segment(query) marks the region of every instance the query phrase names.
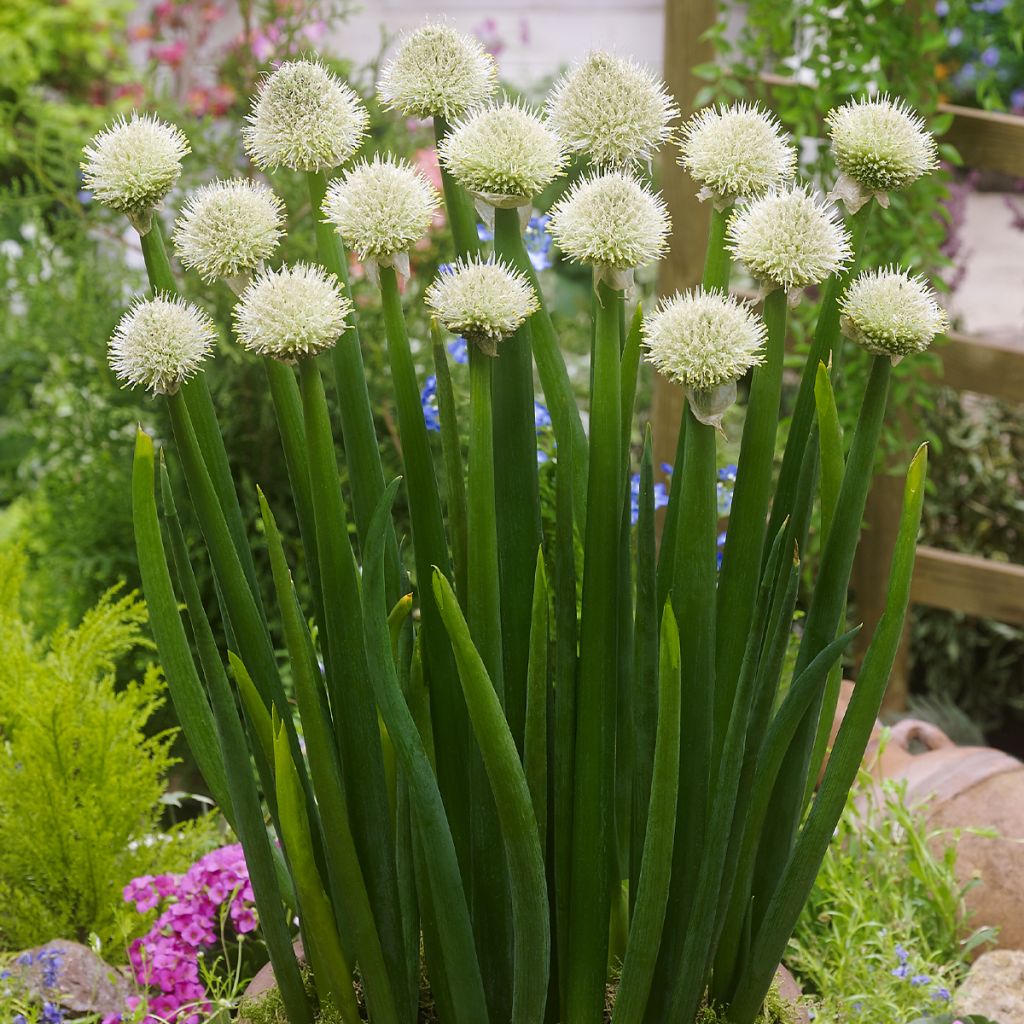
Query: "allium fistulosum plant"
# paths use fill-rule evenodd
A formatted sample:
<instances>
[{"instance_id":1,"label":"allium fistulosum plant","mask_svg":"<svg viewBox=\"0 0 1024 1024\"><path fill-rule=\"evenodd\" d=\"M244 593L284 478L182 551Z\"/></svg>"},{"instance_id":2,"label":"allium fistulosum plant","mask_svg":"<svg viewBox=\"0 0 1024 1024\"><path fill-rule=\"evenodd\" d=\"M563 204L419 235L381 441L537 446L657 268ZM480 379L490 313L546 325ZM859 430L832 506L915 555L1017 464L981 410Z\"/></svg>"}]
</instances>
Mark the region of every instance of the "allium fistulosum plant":
<instances>
[{"instance_id":1,"label":"allium fistulosum plant","mask_svg":"<svg viewBox=\"0 0 1024 1024\"><path fill-rule=\"evenodd\" d=\"M244 523L203 370L217 334L209 315L178 296L158 213L189 149L181 132L148 116L114 123L86 149L85 180L98 199L127 215L140 234L153 293L128 310L109 343L116 377L165 397L191 510L203 533L223 612L223 636L212 630L185 547L171 483L146 432L138 432L132 497L140 567L156 640L183 727L206 781L245 848L263 931L290 1021L314 1020L292 946L297 919L319 998L349 1023L414 1024L423 976L442 1024L692 1023L708 1004L733 1024L755 1022L855 777L900 638L923 496L926 450L910 463L885 612L871 643L821 785L814 791L837 698L849 579L894 361L926 347L946 322L927 284L896 266L852 275L872 206L934 166L934 143L914 115L886 97L850 103L827 119L851 219L794 179L795 149L776 119L752 105L703 110L675 133L676 108L656 78L626 60L594 53L556 84L544 112L495 98L495 67L480 45L447 26L432 23L406 37L380 79L380 98L402 115L434 119L455 258L427 287L443 443L437 460L429 444L399 283L442 198L412 166L388 155L353 163L369 121L359 97L318 62L286 62L263 81L242 135L255 166L305 175L314 207L319 264L274 265L284 209L265 183L217 181L187 197L173 236L182 268L234 288L233 338L265 367L291 493L259 495L263 529ZM591 164L551 210L550 230L564 257L593 268L593 347L586 432L521 229L535 196L563 173L570 152ZM646 315L629 308L634 273L666 252L668 211L642 169L674 134L685 167L713 208L703 286L664 299ZM629 484L636 384L642 357L686 390L665 529L656 536L651 436L641 446L639 524L631 530ZM347 248L367 266L380 292L404 467L403 479L385 482L365 383L358 323L346 280ZM821 289L820 311L777 478L773 472L788 308L809 287ZM733 507L720 571L717 565L716 455L723 415L750 376ZM853 439L844 445L832 396L845 336L875 355ZM557 442L554 529L542 533L534 422L535 382L549 405ZM471 389L466 466L445 361L444 330L468 341ZM800 557L817 507L822 541L791 678L781 678L797 610ZM313 607L300 609L272 506L293 503ZM734 257L761 286L761 309L728 293ZM390 511L399 486L408 498L412 541L403 555ZM333 359L341 422L332 423L320 370ZM260 589L252 545L268 549L273 587ZM477 213L494 227L493 253L478 243ZM272 635L264 609L272 601L284 635ZM346 462L351 493L340 487L338 456Z\"/></svg>"}]
</instances>

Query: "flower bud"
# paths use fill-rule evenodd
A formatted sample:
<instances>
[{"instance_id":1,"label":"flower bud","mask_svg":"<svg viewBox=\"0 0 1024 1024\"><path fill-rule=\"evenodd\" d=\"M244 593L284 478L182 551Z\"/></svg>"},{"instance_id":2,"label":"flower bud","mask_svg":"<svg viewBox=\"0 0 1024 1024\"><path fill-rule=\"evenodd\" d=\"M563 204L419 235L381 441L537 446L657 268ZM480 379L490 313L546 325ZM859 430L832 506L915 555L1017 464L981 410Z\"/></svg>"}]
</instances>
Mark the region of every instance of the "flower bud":
<instances>
[{"instance_id":1,"label":"flower bud","mask_svg":"<svg viewBox=\"0 0 1024 1024\"><path fill-rule=\"evenodd\" d=\"M242 131L244 145L253 162L263 170L274 170L281 166L297 171L313 172L332 169L349 159L360 146L368 125L368 113L356 93L319 62L300 60L283 63L262 81Z\"/></svg>"},{"instance_id":2,"label":"flower bud","mask_svg":"<svg viewBox=\"0 0 1024 1024\"><path fill-rule=\"evenodd\" d=\"M378 93L384 105L398 110L406 116L419 118L440 117L450 121L465 114L468 110L484 102L494 93L497 77L495 62L479 41L444 24L428 23L404 37L392 59L385 65L378 83Z\"/></svg>"},{"instance_id":3,"label":"flower bud","mask_svg":"<svg viewBox=\"0 0 1024 1024\"><path fill-rule=\"evenodd\" d=\"M284 205L268 186L243 179L233 179L215 182L201 187L188 196L176 224L173 240L178 257L184 268L196 270L205 281L239 278L249 274L276 251L284 224Z\"/></svg>"},{"instance_id":4,"label":"flower bud","mask_svg":"<svg viewBox=\"0 0 1024 1024\"><path fill-rule=\"evenodd\" d=\"M347 318L353 308L351 302L342 292L335 277L316 265L298 263L293 266L262 272L245 289L232 313L236 336L243 347L258 355L269 356L284 362L293 362L302 357L313 356L333 346L341 334L348 329Z\"/></svg>"},{"instance_id":5,"label":"flower bud","mask_svg":"<svg viewBox=\"0 0 1024 1024\"><path fill-rule=\"evenodd\" d=\"M840 302L841 327L844 334L874 354L890 356L894 363L907 355L925 350L936 336L948 329L948 317L938 303L934 292L921 277L912 275L893 266L861 273L849 286Z\"/></svg>"},{"instance_id":6,"label":"flower bud","mask_svg":"<svg viewBox=\"0 0 1024 1024\"><path fill-rule=\"evenodd\" d=\"M149 230L152 212L176 183L181 173L181 161L190 151L189 143L180 129L151 115L133 113L129 121L123 117L97 134L84 149L84 160L81 165L84 185L99 202L127 215L134 226L143 234Z\"/></svg>"},{"instance_id":7,"label":"flower bud","mask_svg":"<svg viewBox=\"0 0 1024 1024\"><path fill-rule=\"evenodd\" d=\"M464 337L489 355L497 355L497 343L515 332L531 314L539 308L537 297L525 276L500 261L472 259L458 261L436 277L425 293L425 302L449 332Z\"/></svg>"},{"instance_id":8,"label":"flower bud","mask_svg":"<svg viewBox=\"0 0 1024 1024\"><path fill-rule=\"evenodd\" d=\"M122 385L133 387L139 385L156 394L173 394L186 381L195 375L212 350L217 334L215 326L209 316L197 306L177 296L159 295L151 299L136 301L119 321L110 339L108 352L109 364Z\"/></svg>"},{"instance_id":9,"label":"flower bud","mask_svg":"<svg viewBox=\"0 0 1024 1024\"><path fill-rule=\"evenodd\" d=\"M622 167L650 159L654 151L670 137L670 122L680 113L659 78L637 63L597 50L557 80L547 101L548 118L570 150L588 155L598 166Z\"/></svg>"}]
</instances>

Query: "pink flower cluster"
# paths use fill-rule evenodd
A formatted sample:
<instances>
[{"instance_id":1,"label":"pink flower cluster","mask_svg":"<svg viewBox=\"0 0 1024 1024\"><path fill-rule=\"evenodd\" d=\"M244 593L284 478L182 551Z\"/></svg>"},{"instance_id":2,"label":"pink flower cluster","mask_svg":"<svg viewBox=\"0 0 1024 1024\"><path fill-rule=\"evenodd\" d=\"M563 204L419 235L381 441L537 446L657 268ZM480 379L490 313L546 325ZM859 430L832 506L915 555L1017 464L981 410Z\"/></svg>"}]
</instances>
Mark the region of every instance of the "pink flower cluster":
<instances>
[{"instance_id":1,"label":"pink flower cluster","mask_svg":"<svg viewBox=\"0 0 1024 1024\"><path fill-rule=\"evenodd\" d=\"M154 991L147 1004L150 1014L145 1019L145 1024L157 1024L157 1020L190 1024L198 1024L198 1013L179 1013L183 1007L199 1009L207 992L199 976L198 952L217 943L221 926L229 925L238 936L252 931L258 926L253 904L254 897L241 846L236 844L218 849L200 859L183 875L140 876L124 888L124 898L142 914L157 909L161 911L149 932L132 943L128 953L136 981Z\"/></svg>"}]
</instances>

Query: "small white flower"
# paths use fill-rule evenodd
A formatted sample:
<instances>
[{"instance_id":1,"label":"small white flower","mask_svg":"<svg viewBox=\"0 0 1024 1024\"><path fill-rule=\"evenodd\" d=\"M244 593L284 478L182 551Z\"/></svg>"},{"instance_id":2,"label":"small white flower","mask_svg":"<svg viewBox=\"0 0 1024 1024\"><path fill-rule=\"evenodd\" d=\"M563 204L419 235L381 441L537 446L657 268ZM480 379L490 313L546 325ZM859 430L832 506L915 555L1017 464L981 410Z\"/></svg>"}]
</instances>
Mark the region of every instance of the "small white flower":
<instances>
[{"instance_id":1,"label":"small white flower","mask_svg":"<svg viewBox=\"0 0 1024 1024\"><path fill-rule=\"evenodd\" d=\"M407 116L419 118L440 117L449 121L461 116L468 110L484 102L493 94L498 79L494 59L477 40L446 25L428 22L402 39L394 56L383 69L378 84L378 94L385 105L396 109Z\"/></svg>"},{"instance_id":2,"label":"small white flower","mask_svg":"<svg viewBox=\"0 0 1024 1024\"><path fill-rule=\"evenodd\" d=\"M188 196L177 221L173 238L176 252L183 266L197 271L204 280L230 279L250 273L275 252L284 226L284 205L268 186L243 179L230 179L204 185Z\"/></svg>"},{"instance_id":3,"label":"small white flower","mask_svg":"<svg viewBox=\"0 0 1024 1024\"><path fill-rule=\"evenodd\" d=\"M458 261L436 277L425 293L425 302L449 332L463 336L489 355L496 355L497 343L515 332L539 306L536 295L525 276L500 261L475 259Z\"/></svg>"},{"instance_id":4,"label":"small white flower","mask_svg":"<svg viewBox=\"0 0 1024 1024\"><path fill-rule=\"evenodd\" d=\"M755 199L783 186L793 177L796 164L796 149L774 116L755 105L740 103L731 106L707 107L697 112L681 129L681 164L701 187L700 198L712 198L721 210L737 199Z\"/></svg>"},{"instance_id":5,"label":"small white flower","mask_svg":"<svg viewBox=\"0 0 1024 1024\"><path fill-rule=\"evenodd\" d=\"M860 273L849 286L840 302L842 332L874 354L891 356L895 362L908 354L925 350L936 336L948 329L948 317L938 303L935 294L924 279L910 274L893 266Z\"/></svg>"},{"instance_id":6,"label":"small white flower","mask_svg":"<svg viewBox=\"0 0 1024 1024\"><path fill-rule=\"evenodd\" d=\"M396 254L408 252L427 232L440 200L437 192L424 175L404 161L388 156L375 156L372 162L362 161L329 185L322 211L326 222L333 224L346 243L362 261L387 262Z\"/></svg>"},{"instance_id":7,"label":"small white flower","mask_svg":"<svg viewBox=\"0 0 1024 1024\"><path fill-rule=\"evenodd\" d=\"M922 119L902 101L883 96L851 102L828 112L826 118L834 156L841 175L835 189L853 213L874 195L882 206L888 206L888 192L903 190L938 165L936 143Z\"/></svg>"},{"instance_id":8,"label":"small white flower","mask_svg":"<svg viewBox=\"0 0 1024 1024\"><path fill-rule=\"evenodd\" d=\"M246 150L256 165L265 170L273 170L281 166L297 171L315 171L328 170L342 164L359 148L366 131L369 118L365 106L355 92L319 62L301 60L283 63L262 82L241 132Z\"/></svg>"},{"instance_id":9,"label":"small white flower","mask_svg":"<svg viewBox=\"0 0 1024 1024\"><path fill-rule=\"evenodd\" d=\"M466 118L455 123L440 145L438 151L440 161L458 182L469 192L495 206L524 206L556 177L565 165L565 153L559 138L537 114L521 104L506 101L473 111Z\"/></svg>"},{"instance_id":10,"label":"small white flower","mask_svg":"<svg viewBox=\"0 0 1024 1024\"><path fill-rule=\"evenodd\" d=\"M742 207L731 217L727 230L727 245L734 256L745 264L753 276L768 287L779 287L792 291L820 283L843 268L852 257L849 233L837 218L835 210L812 197L802 185L784 191L775 191Z\"/></svg>"},{"instance_id":11,"label":"small white flower","mask_svg":"<svg viewBox=\"0 0 1024 1024\"><path fill-rule=\"evenodd\" d=\"M653 313L644 318L643 332L647 358L660 372L683 386L693 415L701 422L720 429L724 413L736 399L736 382L751 368L765 361L766 330L763 323L746 304L721 292L698 289L663 299Z\"/></svg>"},{"instance_id":12,"label":"small white flower","mask_svg":"<svg viewBox=\"0 0 1024 1024\"><path fill-rule=\"evenodd\" d=\"M181 161L190 151L189 143L180 129L151 115L133 113L129 121L122 117L96 135L84 149L84 160L81 165L84 186L102 203L127 215L143 233L149 229L149 219L153 208L158 205L176 183L181 173Z\"/></svg>"},{"instance_id":13,"label":"small white flower","mask_svg":"<svg viewBox=\"0 0 1024 1024\"><path fill-rule=\"evenodd\" d=\"M670 137L670 122L680 113L659 78L634 62L602 51L589 53L582 63L571 69L557 80L547 101L547 110L553 126L571 150L589 155L596 165L621 167L650 159L652 153Z\"/></svg>"},{"instance_id":14,"label":"small white flower","mask_svg":"<svg viewBox=\"0 0 1024 1024\"><path fill-rule=\"evenodd\" d=\"M198 307L177 296L158 295L150 300L137 300L119 321L110 339L108 353L109 363L117 378L126 386L142 386L151 392L168 394L176 392L181 384L195 375L212 350L217 334L213 321Z\"/></svg>"},{"instance_id":15,"label":"small white flower","mask_svg":"<svg viewBox=\"0 0 1024 1024\"><path fill-rule=\"evenodd\" d=\"M629 284L629 272L660 257L664 253L670 225L667 209L663 200L630 174L613 171L580 179L553 207L548 229L563 253L575 261L592 264L599 272L599 279L606 271L611 287L623 287Z\"/></svg>"},{"instance_id":16,"label":"small white flower","mask_svg":"<svg viewBox=\"0 0 1024 1024\"><path fill-rule=\"evenodd\" d=\"M290 363L301 357L313 356L335 344L339 336L348 328L347 319L352 309L352 303L342 292L335 277L316 265L300 263L274 271L264 271L251 282L242 294L232 313L236 336L243 347L252 352Z\"/></svg>"}]
</instances>

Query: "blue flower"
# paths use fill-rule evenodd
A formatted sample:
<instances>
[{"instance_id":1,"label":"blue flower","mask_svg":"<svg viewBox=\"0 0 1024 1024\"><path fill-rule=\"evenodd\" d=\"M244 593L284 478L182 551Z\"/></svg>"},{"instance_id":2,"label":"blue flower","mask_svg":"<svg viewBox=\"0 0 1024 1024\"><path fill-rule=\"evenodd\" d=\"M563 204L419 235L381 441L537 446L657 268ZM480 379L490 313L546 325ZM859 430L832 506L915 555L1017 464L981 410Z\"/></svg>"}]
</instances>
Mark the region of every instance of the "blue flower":
<instances>
[{"instance_id":1,"label":"blue flower","mask_svg":"<svg viewBox=\"0 0 1024 1024\"><path fill-rule=\"evenodd\" d=\"M550 414L544 405L536 401L534 402L535 420L535 427L538 431L552 426L552 422Z\"/></svg>"},{"instance_id":2,"label":"blue flower","mask_svg":"<svg viewBox=\"0 0 1024 1024\"><path fill-rule=\"evenodd\" d=\"M431 431L440 431L441 427L436 394L436 375L429 375L421 392L421 402L426 428Z\"/></svg>"},{"instance_id":3,"label":"blue flower","mask_svg":"<svg viewBox=\"0 0 1024 1024\"><path fill-rule=\"evenodd\" d=\"M550 267L552 263L550 252L552 247L553 239L546 229L551 217L546 214L531 218L525 230L524 241L527 252L535 271L539 272Z\"/></svg>"},{"instance_id":4,"label":"blue flower","mask_svg":"<svg viewBox=\"0 0 1024 1024\"><path fill-rule=\"evenodd\" d=\"M633 474L630 481L631 513L631 522L634 526L638 521L640 508L639 504L640 498L640 474ZM655 510L665 507L669 501L669 493L664 483L656 483L653 488L654 504Z\"/></svg>"},{"instance_id":5,"label":"blue flower","mask_svg":"<svg viewBox=\"0 0 1024 1024\"><path fill-rule=\"evenodd\" d=\"M902 964L891 971L892 975L898 978L906 978L910 975L911 969L907 963L900 963Z\"/></svg>"},{"instance_id":6,"label":"blue flower","mask_svg":"<svg viewBox=\"0 0 1024 1024\"><path fill-rule=\"evenodd\" d=\"M1015 111L1024 110L1024 89L1015 89L1010 96L1010 105Z\"/></svg>"},{"instance_id":7,"label":"blue flower","mask_svg":"<svg viewBox=\"0 0 1024 1024\"><path fill-rule=\"evenodd\" d=\"M993 45L988 47L982 52L981 57L982 61L987 67L992 68L996 67L999 63L1000 59L1000 53L999 48Z\"/></svg>"},{"instance_id":8,"label":"blue flower","mask_svg":"<svg viewBox=\"0 0 1024 1024\"><path fill-rule=\"evenodd\" d=\"M14 1016L12 1020L11 1024L27 1024L27 1021L25 1015L19 1013Z\"/></svg>"},{"instance_id":9,"label":"blue flower","mask_svg":"<svg viewBox=\"0 0 1024 1024\"><path fill-rule=\"evenodd\" d=\"M40 1024L63 1024L64 1020L64 1013L62 1008L57 1004L46 1002L40 1020Z\"/></svg>"},{"instance_id":10,"label":"blue flower","mask_svg":"<svg viewBox=\"0 0 1024 1024\"><path fill-rule=\"evenodd\" d=\"M477 223L477 229L478 239L482 242L489 242L493 240L494 236L492 231L483 223Z\"/></svg>"},{"instance_id":11,"label":"blue flower","mask_svg":"<svg viewBox=\"0 0 1024 1024\"><path fill-rule=\"evenodd\" d=\"M1006 5L1006 0L978 0L980 1L972 4L972 10L982 13L996 14L1002 11Z\"/></svg>"},{"instance_id":12,"label":"blue flower","mask_svg":"<svg viewBox=\"0 0 1024 1024\"><path fill-rule=\"evenodd\" d=\"M950 11L948 0L938 0L935 6L935 12L940 17L947 17Z\"/></svg>"},{"instance_id":13,"label":"blue flower","mask_svg":"<svg viewBox=\"0 0 1024 1024\"><path fill-rule=\"evenodd\" d=\"M963 30L958 26L954 26L947 34L947 42L952 47L956 47L962 42L964 35Z\"/></svg>"},{"instance_id":14,"label":"blue flower","mask_svg":"<svg viewBox=\"0 0 1024 1024\"><path fill-rule=\"evenodd\" d=\"M727 533L724 531L718 535L716 543L716 553L717 567L720 571L722 564Z\"/></svg>"},{"instance_id":15,"label":"blue flower","mask_svg":"<svg viewBox=\"0 0 1024 1024\"><path fill-rule=\"evenodd\" d=\"M897 944L895 951L897 958L901 964L905 964L909 958L909 953L901 944Z\"/></svg>"},{"instance_id":16,"label":"blue flower","mask_svg":"<svg viewBox=\"0 0 1024 1024\"><path fill-rule=\"evenodd\" d=\"M950 990L944 986L939 986L932 994L932 999L937 1001L948 1002L951 998Z\"/></svg>"},{"instance_id":17,"label":"blue flower","mask_svg":"<svg viewBox=\"0 0 1024 1024\"><path fill-rule=\"evenodd\" d=\"M542 465L550 461L550 457L544 449L538 447L537 452L537 461L538 465Z\"/></svg>"},{"instance_id":18,"label":"blue flower","mask_svg":"<svg viewBox=\"0 0 1024 1024\"><path fill-rule=\"evenodd\" d=\"M455 362L459 364L467 364L469 360L468 349L468 344L465 338L460 336L448 345L448 350Z\"/></svg>"},{"instance_id":19,"label":"blue flower","mask_svg":"<svg viewBox=\"0 0 1024 1024\"><path fill-rule=\"evenodd\" d=\"M931 980L930 976L923 974L918 974L913 976L910 980L912 986L917 987L929 984Z\"/></svg>"}]
</instances>

